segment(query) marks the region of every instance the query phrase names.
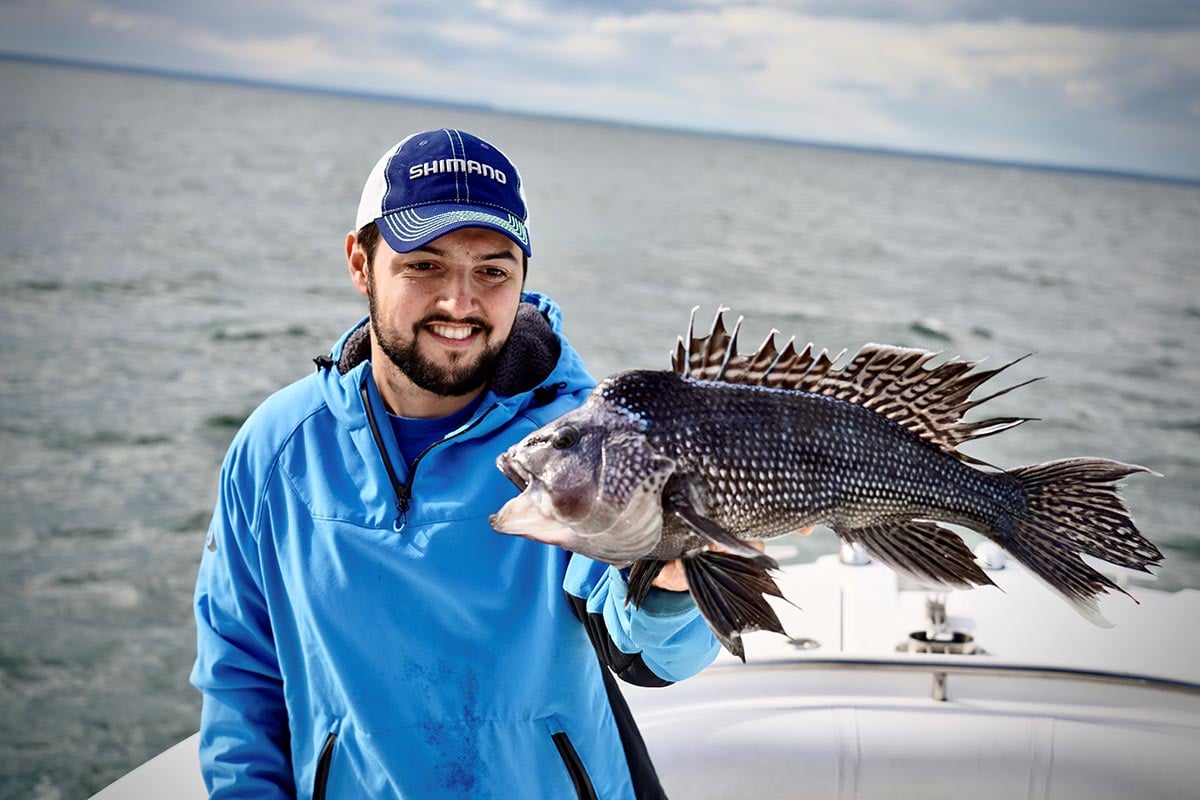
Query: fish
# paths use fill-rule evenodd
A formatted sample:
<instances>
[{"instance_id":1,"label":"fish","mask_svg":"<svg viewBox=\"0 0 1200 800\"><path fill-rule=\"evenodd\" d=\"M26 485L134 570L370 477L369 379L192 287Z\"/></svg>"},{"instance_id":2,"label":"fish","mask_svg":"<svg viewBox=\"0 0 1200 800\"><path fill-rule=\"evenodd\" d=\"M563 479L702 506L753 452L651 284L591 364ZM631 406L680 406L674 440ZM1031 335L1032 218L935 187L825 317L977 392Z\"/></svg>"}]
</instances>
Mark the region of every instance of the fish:
<instances>
[{"instance_id":1,"label":"fish","mask_svg":"<svg viewBox=\"0 0 1200 800\"><path fill-rule=\"evenodd\" d=\"M679 336L669 370L626 370L602 379L581 406L526 436L498 457L497 466L521 491L489 519L494 530L554 545L628 570L629 601L641 605L663 565L680 558L692 597L718 642L744 661L743 634L760 629L787 635L766 597L784 597L771 574L779 564L752 544L820 524L917 583L939 591L995 585L960 536L945 525L958 525L988 537L1091 622L1108 627L1096 599L1110 590L1128 593L1081 557L1085 555L1148 574L1164 556L1138 529L1120 492L1124 477L1152 471L1145 467L1101 458L1076 457L1002 470L962 452L959 446L1032 421L1026 416L965 421L967 412L1038 378L974 399L978 388L1026 356L993 369L919 349L867 343L840 367L842 356L796 348L794 338L777 350L774 329L750 356L737 352L741 318L729 332L719 308L708 335L696 336L694 308L686 337Z\"/></svg>"}]
</instances>

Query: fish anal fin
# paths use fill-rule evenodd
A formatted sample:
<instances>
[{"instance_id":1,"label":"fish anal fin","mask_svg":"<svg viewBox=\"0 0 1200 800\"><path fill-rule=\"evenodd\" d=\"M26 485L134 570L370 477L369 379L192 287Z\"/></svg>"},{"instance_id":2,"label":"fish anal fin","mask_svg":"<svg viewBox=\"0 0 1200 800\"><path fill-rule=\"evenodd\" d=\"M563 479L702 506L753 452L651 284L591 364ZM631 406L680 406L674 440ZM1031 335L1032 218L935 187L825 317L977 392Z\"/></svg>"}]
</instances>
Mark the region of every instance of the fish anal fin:
<instances>
[{"instance_id":1,"label":"fish anal fin","mask_svg":"<svg viewBox=\"0 0 1200 800\"><path fill-rule=\"evenodd\" d=\"M953 588L965 589L994 584L976 561L974 555L957 534L934 523L912 520L888 521L869 527L853 528L835 527L837 534L847 542L860 544L872 557L904 575L932 589Z\"/></svg>"},{"instance_id":2,"label":"fish anal fin","mask_svg":"<svg viewBox=\"0 0 1200 800\"><path fill-rule=\"evenodd\" d=\"M730 553L703 551L683 559L684 572L692 595L701 614L718 640L732 653L744 661L745 656L740 634L760 630L765 630L787 635L778 617L764 595L782 597L781 591L764 568L752 560Z\"/></svg>"}]
</instances>

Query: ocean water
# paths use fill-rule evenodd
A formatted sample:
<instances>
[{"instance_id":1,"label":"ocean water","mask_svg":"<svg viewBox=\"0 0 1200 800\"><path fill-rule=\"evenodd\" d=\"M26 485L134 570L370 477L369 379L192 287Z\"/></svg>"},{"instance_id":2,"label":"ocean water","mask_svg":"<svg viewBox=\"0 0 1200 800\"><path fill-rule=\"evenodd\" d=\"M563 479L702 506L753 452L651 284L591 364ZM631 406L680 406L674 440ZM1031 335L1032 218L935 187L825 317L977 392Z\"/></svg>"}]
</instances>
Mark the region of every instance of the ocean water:
<instances>
[{"instance_id":1,"label":"ocean water","mask_svg":"<svg viewBox=\"0 0 1200 800\"><path fill-rule=\"evenodd\" d=\"M1132 478L1126 494L1144 532L1167 553L1160 588L1200 587L1200 362L1200 186L904 157L578 123L354 97L0 61L0 352L0 497L0 797L52 799L85 797L196 728L200 697L186 682L194 652L190 599L223 451L243 418L271 391L300 376L366 308L345 273L343 249L365 175L382 152L407 132L444 125L465 127L496 142L521 166L533 215L529 287L551 293L565 308L568 333L597 376L628 367L662 368L694 305L705 325L721 303L746 318L742 342L751 348L772 328L835 351L875 340L997 363L1034 352L1011 370L1010 382L1047 377L994 402L993 411L1041 418L967 451L1004 467L1071 455L1102 455L1149 466L1164 476ZM835 549L833 534L822 530L802 542L802 559Z\"/></svg>"}]
</instances>

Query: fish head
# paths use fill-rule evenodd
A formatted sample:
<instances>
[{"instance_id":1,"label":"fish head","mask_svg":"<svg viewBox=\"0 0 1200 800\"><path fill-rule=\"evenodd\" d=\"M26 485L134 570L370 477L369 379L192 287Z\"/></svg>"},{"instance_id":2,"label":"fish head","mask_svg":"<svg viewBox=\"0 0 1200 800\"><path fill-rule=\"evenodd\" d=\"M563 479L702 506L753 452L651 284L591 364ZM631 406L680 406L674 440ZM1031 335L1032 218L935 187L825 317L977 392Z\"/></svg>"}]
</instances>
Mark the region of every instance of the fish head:
<instances>
[{"instance_id":1,"label":"fish head","mask_svg":"<svg viewBox=\"0 0 1200 800\"><path fill-rule=\"evenodd\" d=\"M522 491L491 517L491 525L499 532L512 534L559 546L605 562L623 566L647 555L659 541L662 530L662 490L675 468L675 462L654 450L646 436L643 423L634 415L592 398L583 406L532 433L497 458L498 468Z\"/></svg>"}]
</instances>

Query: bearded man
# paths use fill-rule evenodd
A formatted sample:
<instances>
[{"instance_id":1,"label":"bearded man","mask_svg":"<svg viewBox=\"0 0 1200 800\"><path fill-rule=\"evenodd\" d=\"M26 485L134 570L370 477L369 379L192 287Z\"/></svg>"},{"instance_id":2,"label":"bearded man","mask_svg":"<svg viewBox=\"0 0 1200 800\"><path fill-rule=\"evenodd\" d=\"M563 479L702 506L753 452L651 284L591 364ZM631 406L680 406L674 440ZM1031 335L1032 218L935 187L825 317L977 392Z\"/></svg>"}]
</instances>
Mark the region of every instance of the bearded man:
<instances>
[{"instance_id":1,"label":"bearded man","mask_svg":"<svg viewBox=\"0 0 1200 800\"><path fill-rule=\"evenodd\" d=\"M612 675L643 685L663 685L693 675L712 660L719 649L676 571L666 570L641 607L626 605L626 580L618 569L529 539L495 534L487 521L517 490L494 466L497 456L530 432L581 404L595 383L562 333L560 309L547 297L523 290L531 250L520 173L500 149L464 131L445 129L413 134L386 152L369 175L345 250L351 282L368 300L368 316L346 332L310 375L272 395L248 419L228 451L194 597L199 650L191 681L202 691L201 767L212 798L661 798L655 771Z\"/></svg>"}]
</instances>

